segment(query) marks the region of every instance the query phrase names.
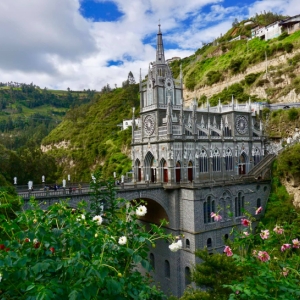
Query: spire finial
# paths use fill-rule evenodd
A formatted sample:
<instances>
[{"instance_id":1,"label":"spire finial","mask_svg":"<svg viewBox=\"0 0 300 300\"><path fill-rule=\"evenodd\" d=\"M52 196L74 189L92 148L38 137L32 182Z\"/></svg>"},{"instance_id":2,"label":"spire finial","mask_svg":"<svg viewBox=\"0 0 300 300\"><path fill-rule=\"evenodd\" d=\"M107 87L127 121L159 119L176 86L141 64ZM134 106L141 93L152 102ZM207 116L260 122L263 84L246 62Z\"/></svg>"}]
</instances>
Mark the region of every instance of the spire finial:
<instances>
[{"instance_id":1,"label":"spire finial","mask_svg":"<svg viewBox=\"0 0 300 300\"><path fill-rule=\"evenodd\" d=\"M156 63L160 64L164 64L165 63L164 50L162 37L160 21L159 19L159 28L157 36L157 40L156 55Z\"/></svg>"}]
</instances>

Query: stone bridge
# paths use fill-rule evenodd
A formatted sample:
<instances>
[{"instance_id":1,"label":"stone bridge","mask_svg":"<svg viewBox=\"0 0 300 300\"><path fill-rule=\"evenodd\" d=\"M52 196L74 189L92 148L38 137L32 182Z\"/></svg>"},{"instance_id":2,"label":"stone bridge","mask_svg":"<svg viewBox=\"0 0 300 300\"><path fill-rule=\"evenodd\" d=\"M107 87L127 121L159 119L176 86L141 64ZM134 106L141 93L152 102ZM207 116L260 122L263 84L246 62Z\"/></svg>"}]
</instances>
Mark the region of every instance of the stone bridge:
<instances>
[{"instance_id":1,"label":"stone bridge","mask_svg":"<svg viewBox=\"0 0 300 300\"><path fill-rule=\"evenodd\" d=\"M116 187L117 196L128 200L141 199L147 201L147 214L140 219L147 225L151 223L158 224L160 220L165 219L169 222L165 229L166 233L171 233L176 236L182 235L183 249L173 254L168 248L169 243L158 241L155 249L150 249L149 258L152 264L162 270L154 273L153 277L155 281L160 282L163 289L166 293L181 296L186 286L189 282L187 278L193 267L198 261L194 253L198 249L207 248L210 253L217 251L222 252L224 248L224 240L229 238L233 227L239 227L245 210L254 215L257 207L261 206L265 209L270 190L270 178L257 178L252 175L224 180L195 183L140 183L136 184L128 183ZM45 209L50 205L60 200L69 198L70 207L76 207L79 201L90 201L92 191L87 187L80 190L72 191L61 189L54 191L21 191L17 193L25 200L24 209L29 208L29 197L35 197L40 203L41 207ZM222 217L221 222L215 222L210 216L212 212L218 212Z\"/></svg>"}]
</instances>

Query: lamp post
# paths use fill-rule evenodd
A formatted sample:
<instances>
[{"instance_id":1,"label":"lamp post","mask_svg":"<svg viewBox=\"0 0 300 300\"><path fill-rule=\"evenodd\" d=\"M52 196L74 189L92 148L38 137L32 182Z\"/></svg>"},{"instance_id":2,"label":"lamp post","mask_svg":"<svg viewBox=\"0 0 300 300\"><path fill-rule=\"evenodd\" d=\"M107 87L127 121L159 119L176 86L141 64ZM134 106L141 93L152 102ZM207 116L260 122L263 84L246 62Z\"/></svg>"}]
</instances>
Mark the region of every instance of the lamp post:
<instances>
[{"instance_id":1,"label":"lamp post","mask_svg":"<svg viewBox=\"0 0 300 300\"><path fill-rule=\"evenodd\" d=\"M42 175L42 183L45 190L45 177L46 176Z\"/></svg>"},{"instance_id":2,"label":"lamp post","mask_svg":"<svg viewBox=\"0 0 300 300\"><path fill-rule=\"evenodd\" d=\"M66 180L64 179L62 180L63 190L63 194L67 193L66 192Z\"/></svg>"}]
</instances>

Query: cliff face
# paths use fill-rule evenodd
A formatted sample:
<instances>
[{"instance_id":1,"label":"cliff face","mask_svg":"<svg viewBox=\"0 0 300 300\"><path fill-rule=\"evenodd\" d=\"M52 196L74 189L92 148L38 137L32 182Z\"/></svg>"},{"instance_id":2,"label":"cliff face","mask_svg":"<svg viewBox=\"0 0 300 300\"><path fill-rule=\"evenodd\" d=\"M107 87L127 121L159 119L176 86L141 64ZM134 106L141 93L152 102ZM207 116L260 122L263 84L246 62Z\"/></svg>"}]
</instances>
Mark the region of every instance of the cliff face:
<instances>
[{"instance_id":1,"label":"cliff face","mask_svg":"<svg viewBox=\"0 0 300 300\"><path fill-rule=\"evenodd\" d=\"M257 64L246 69L246 72L233 76L226 76L223 81L209 86L208 85L191 91L184 89L184 98L186 105L189 105L194 98L198 99L204 95L209 98L215 94L220 93L229 86L236 83L241 83L247 75L255 73L261 73L257 81L260 79L266 79L270 82L266 82L263 86L253 85L248 89L248 93L253 96L255 95L262 99L267 99L274 103L279 102L296 102L300 101L300 93L296 93L294 87L284 95L280 95L280 93L274 93L274 95L267 94L270 89L282 89L292 84L293 79L289 75L290 73L286 71L279 77L274 76L277 72L288 68L292 59L300 54L300 48L291 53L287 53L273 57L273 58ZM293 71L294 77L300 76L300 67L296 67Z\"/></svg>"}]
</instances>

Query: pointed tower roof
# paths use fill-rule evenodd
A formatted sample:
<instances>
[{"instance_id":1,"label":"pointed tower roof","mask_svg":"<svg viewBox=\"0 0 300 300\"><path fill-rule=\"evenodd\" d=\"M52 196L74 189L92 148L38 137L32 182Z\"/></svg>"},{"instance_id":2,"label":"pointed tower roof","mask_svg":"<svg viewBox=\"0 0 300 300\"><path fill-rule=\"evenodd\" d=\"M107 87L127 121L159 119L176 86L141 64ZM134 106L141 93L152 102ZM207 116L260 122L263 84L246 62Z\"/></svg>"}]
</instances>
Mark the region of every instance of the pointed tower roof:
<instances>
[{"instance_id":1,"label":"pointed tower roof","mask_svg":"<svg viewBox=\"0 0 300 300\"><path fill-rule=\"evenodd\" d=\"M161 29L160 26L162 25L158 24L159 27L157 35L157 39L156 56L156 64L165 64L165 60L164 51L162 35Z\"/></svg>"}]
</instances>

